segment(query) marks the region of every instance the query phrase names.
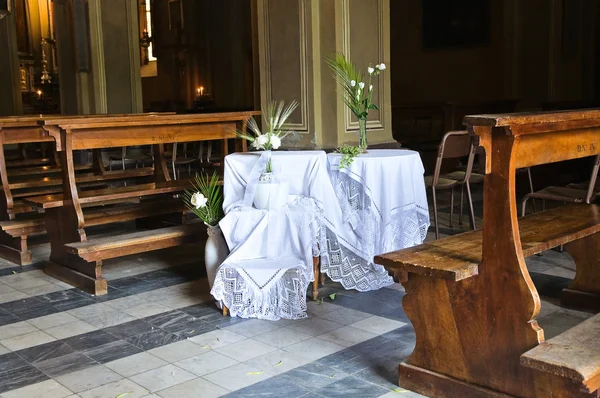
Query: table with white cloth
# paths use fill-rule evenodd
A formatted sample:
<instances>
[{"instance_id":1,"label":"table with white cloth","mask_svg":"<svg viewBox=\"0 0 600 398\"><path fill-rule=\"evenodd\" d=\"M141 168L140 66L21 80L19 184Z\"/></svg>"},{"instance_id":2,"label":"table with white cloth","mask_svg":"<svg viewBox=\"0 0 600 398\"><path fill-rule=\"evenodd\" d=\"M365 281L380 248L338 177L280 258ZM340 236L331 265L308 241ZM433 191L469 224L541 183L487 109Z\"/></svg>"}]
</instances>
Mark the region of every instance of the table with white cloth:
<instances>
[{"instance_id":1,"label":"table with white cloth","mask_svg":"<svg viewBox=\"0 0 600 398\"><path fill-rule=\"evenodd\" d=\"M382 266L373 263L373 256L421 244L425 239L429 225L429 215L426 192L423 176L424 170L420 156L417 152L404 149L373 149L354 158L350 166L339 168L342 155L337 153L328 154L330 180L343 215L344 225L335 229L345 258L332 262L332 247L329 254L330 262L321 268L334 280L339 280L345 288L355 288L360 291L373 290L393 282ZM345 239L349 234L353 240ZM348 250L354 255L348 257Z\"/></svg>"},{"instance_id":2,"label":"table with white cloth","mask_svg":"<svg viewBox=\"0 0 600 398\"><path fill-rule=\"evenodd\" d=\"M285 263L279 269L275 263L271 264L270 274L260 270L263 281L252 281L251 262L244 261L245 270L227 276L225 270L242 269L236 259L264 258L269 247L285 241L302 243L304 248L293 249L297 254L309 247L308 253L301 257L307 270L312 271L309 255L319 255L321 259L321 271L327 274L331 280L341 283L344 288L362 291L374 290L394 283L382 266L373 263L374 255L419 244L424 240L429 223L422 164L417 152L406 150L370 150L368 154L358 155L349 167L339 170L340 154L326 154L322 151L287 151L273 152L271 156L274 174L289 184L290 206L296 210L302 209L309 216L301 223L309 223L308 231L314 235L309 245L306 235L299 239L293 237L296 232L285 231L291 219L288 215L278 216L279 221L273 224L273 212L248 209L244 199L247 186L256 183L256 167L262 158L260 152L230 154L225 159L224 190L225 199L223 207L226 215L220 225L232 253L220 268L211 293L219 300L236 296L238 302L248 302L241 292L235 292L237 286L243 286L248 297L250 289L255 297L260 291L267 295L276 294L276 288L263 284L264 280L275 281L292 265ZM301 284L305 285L303 295L314 276L307 273ZM252 212L253 217L244 216L245 221L240 223L240 213ZM292 250L289 246L285 246L285 250ZM270 302L263 297L262 302Z\"/></svg>"}]
</instances>

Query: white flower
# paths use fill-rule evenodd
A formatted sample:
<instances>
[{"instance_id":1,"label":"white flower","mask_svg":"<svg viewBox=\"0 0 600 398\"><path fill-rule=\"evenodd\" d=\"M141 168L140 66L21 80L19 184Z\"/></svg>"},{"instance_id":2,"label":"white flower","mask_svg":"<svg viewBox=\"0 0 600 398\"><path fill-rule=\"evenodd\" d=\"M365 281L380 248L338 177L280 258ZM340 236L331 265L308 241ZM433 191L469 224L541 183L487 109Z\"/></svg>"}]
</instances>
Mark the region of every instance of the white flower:
<instances>
[{"instance_id":1,"label":"white flower","mask_svg":"<svg viewBox=\"0 0 600 398\"><path fill-rule=\"evenodd\" d=\"M356 81L355 80L351 80L350 84L353 88L354 87L356 86Z\"/></svg>"},{"instance_id":2,"label":"white flower","mask_svg":"<svg viewBox=\"0 0 600 398\"><path fill-rule=\"evenodd\" d=\"M264 149L265 144L268 142L268 138L266 134L262 134L262 135L257 136L253 144L254 147L258 149Z\"/></svg>"},{"instance_id":3,"label":"white flower","mask_svg":"<svg viewBox=\"0 0 600 398\"><path fill-rule=\"evenodd\" d=\"M273 149L278 149L281 145L281 138L276 135L271 135L270 138L270 143Z\"/></svg>"},{"instance_id":4,"label":"white flower","mask_svg":"<svg viewBox=\"0 0 600 398\"><path fill-rule=\"evenodd\" d=\"M381 71L385 70L386 69L386 65L383 63L380 64L375 67Z\"/></svg>"},{"instance_id":5,"label":"white flower","mask_svg":"<svg viewBox=\"0 0 600 398\"><path fill-rule=\"evenodd\" d=\"M373 89L373 85L370 85L369 87L369 91L372 91Z\"/></svg>"},{"instance_id":6,"label":"white flower","mask_svg":"<svg viewBox=\"0 0 600 398\"><path fill-rule=\"evenodd\" d=\"M359 85L359 86L361 90L364 89L365 85L365 84L364 82L360 82Z\"/></svg>"},{"instance_id":7,"label":"white flower","mask_svg":"<svg viewBox=\"0 0 600 398\"><path fill-rule=\"evenodd\" d=\"M371 75L375 70L373 67L368 67L368 73Z\"/></svg>"},{"instance_id":8,"label":"white flower","mask_svg":"<svg viewBox=\"0 0 600 398\"><path fill-rule=\"evenodd\" d=\"M208 201L208 200L204 195L199 192L197 192L192 195L190 202L197 209L202 208L200 207L205 207Z\"/></svg>"}]
</instances>

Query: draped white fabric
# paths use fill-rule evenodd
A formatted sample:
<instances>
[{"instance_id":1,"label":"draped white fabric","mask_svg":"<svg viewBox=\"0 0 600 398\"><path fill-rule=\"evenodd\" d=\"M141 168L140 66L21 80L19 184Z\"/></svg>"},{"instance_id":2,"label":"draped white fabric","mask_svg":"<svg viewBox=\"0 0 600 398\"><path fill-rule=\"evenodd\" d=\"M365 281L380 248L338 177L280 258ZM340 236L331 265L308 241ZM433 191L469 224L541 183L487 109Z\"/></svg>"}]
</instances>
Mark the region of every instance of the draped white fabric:
<instances>
[{"instance_id":1,"label":"draped white fabric","mask_svg":"<svg viewBox=\"0 0 600 398\"><path fill-rule=\"evenodd\" d=\"M327 155L322 151L284 151L271 153L273 168L279 179L288 181L290 195L302 197L280 211L273 222L274 212L253 210L240 221L240 213L248 213L243 204L248 184L254 184L251 174L262 153L237 153L225 157L224 192L225 196L224 207L226 217L219 223L232 253L221 267L211 293L231 309L239 303L232 315L255 316L271 319L301 317L307 285L313 279L311 254L321 255L321 270L348 289L363 291L373 290L394 283L383 267L373 263L373 255L422 243L429 224L422 163L417 152L405 150L370 150L368 154L358 156L349 168L340 171L338 166L341 155ZM281 247L277 252L289 254L285 261L266 261L268 247ZM283 311L271 308L277 300L285 302ZM303 272L293 274L301 268L300 263L304 263ZM263 304L249 304L253 298ZM284 293L294 298L283 300ZM260 262L246 261L263 257ZM314 253L306 247L320 251ZM303 211L307 216L299 216Z\"/></svg>"}]
</instances>

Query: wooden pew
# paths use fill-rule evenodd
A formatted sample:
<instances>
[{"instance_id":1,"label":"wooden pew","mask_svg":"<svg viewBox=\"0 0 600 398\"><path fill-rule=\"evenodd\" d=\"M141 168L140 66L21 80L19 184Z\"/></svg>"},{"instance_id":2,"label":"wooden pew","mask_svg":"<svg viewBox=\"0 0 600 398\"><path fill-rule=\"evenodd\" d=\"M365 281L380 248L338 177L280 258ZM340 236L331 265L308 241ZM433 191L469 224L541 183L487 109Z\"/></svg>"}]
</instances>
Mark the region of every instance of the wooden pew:
<instances>
[{"instance_id":1,"label":"wooden pew","mask_svg":"<svg viewBox=\"0 0 600 398\"><path fill-rule=\"evenodd\" d=\"M47 134L39 124L41 119L62 118L60 119L79 118L83 116L17 116L0 118L0 208L0 257L22 265L31 264L32 254L28 247L28 236L46 233L42 214L27 214L34 209L22 201L25 197L62 193L62 182L58 158L54 149L54 139ZM148 169L129 170L121 173L105 172L99 151L94 152L94 164L74 165L78 181L83 183L82 188L100 187L105 186L107 182L135 178L144 178L153 172ZM46 159L23 158L15 161L6 161L5 145L15 144L22 145L31 143L51 144L54 157ZM28 234L20 234L25 230L22 225L24 221L27 225ZM96 115L98 119L107 115ZM157 114L142 114L146 116ZM36 228L31 223L37 223Z\"/></svg>"},{"instance_id":2,"label":"wooden pew","mask_svg":"<svg viewBox=\"0 0 600 398\"><path fill-rule=\"evenodd\" d=\"M237 138L235 130L246 128L247 120L258 112L239 112L241 113L140 116L111 116L99 118L92 117L63 119L50 119L40 122L45 131L54 139L60 156L62 172L63 193L25 199L27 203L44 211L46 227L51 243L50 261L45 270L48 274L98 295L107 294L107 282L102 276L102 260L125 255L149 251L198 241L205 233L205 228L199 223L195 225L178 225L165 228L156 228L165 220L181 223L182 216L181 199L179 199L180 206L154 206L158 202L172 200L175 195L190 187L190 182L185 180L173 181L167 169L163 143L190 142L208 140L223 140L223 155L227 154L228 140ZM81 149L95 149L154 144L154 167L153 182L131 186L79 191L73 163L73 151ZM133 218L141 225L151 226L150 230L98 239L88 237L86 229L93 224L83 209L98 207L133 199L139 200L149 209L138 212Z\"/></svg>"},{"instance_id":3,"label":"wooden pew","mask_svg":"<svg viewBox=\"0 0 600 398\"><path fill-rule=\"evenodd\" d=\"M600 382L599 315L545 343L543 330L536 321L542 303L525 264L525 257L564 243L577 265L576 278L563 295L563 303L576 303L572 296L600 303L600 209L599 205L573 204L517 219L518 214L515 191L515 170L519 168L600 154L600 110L568 112L469 116L465 120L469 130L478 137L486 153L483 230L461 234L396 252L377 256L375 262L384 265L407 289L402 305L415 330L416 344L414 351L399 367L399 382L402 387L433 397L546 397L561 398L596 397Z\"/></svg>"}]
</instances>

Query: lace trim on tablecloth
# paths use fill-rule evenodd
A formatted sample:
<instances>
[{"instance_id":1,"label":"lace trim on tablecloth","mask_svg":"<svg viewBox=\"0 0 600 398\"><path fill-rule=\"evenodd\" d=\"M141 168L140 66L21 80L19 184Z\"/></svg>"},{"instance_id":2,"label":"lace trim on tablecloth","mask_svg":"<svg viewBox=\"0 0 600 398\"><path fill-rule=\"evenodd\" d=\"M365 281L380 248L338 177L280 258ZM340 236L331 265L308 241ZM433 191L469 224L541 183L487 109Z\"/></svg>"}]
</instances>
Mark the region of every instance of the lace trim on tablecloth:
<instances>
[{"instance_id":1,"label":"lace trim on tablecloth","mask_svg":"<svg viewBox=\"0 0 600 398\"><path fill-rule=\"evenodd\" d=\"M277 270L267 284L260 286L251 277L252 269L239 268L225 265L218 270L211 293L217 301L221 301L229 310L231 316L238 316L244 318L255 318L271 320L286 319L299 319L306 318L306 294L309 283L314 280L312 260L307 263L287 269ZM306 252L310 252L314 258L321 255L321 248L326 247L327 243L323 218L323 213L312 198L305 197L299 197L294 204L302 207L309 218L309 225L311 240L306 248ZM323 258L328 258L326 253Z\"/></svg>"},{"instance_id":2,"label":"lace trim on tablecloth","mask_svg":"<svg viewBox=\"0 0 600 398\"><path fill-rule=\"evenodd\" d=\"M410 203L392 210L386 221L386 225L382 228L382 216L380 211L372 201L363 184L345 173L332 170L330 175L338 201L342 209L343 217L357 236L357 241L353 244L343 240L331 230L327 229L327 258L322 257L321 271L326 273L334 281L341 283L345 289L355 289L359 291L375 290L393 283L393 279L388 274L383 266L373 263L374 255L393 251L413 246L422 243L426 236L429 225L429 211L413 203Z\"/></svg>"}]
</instances>

